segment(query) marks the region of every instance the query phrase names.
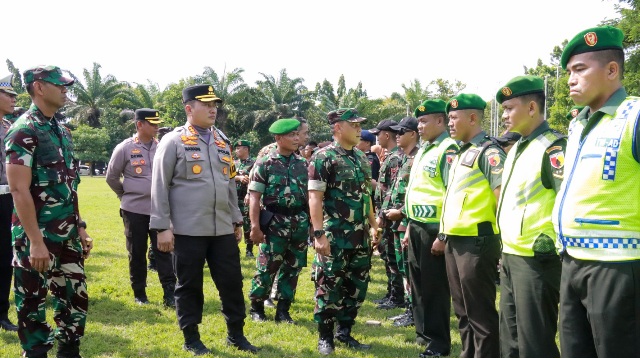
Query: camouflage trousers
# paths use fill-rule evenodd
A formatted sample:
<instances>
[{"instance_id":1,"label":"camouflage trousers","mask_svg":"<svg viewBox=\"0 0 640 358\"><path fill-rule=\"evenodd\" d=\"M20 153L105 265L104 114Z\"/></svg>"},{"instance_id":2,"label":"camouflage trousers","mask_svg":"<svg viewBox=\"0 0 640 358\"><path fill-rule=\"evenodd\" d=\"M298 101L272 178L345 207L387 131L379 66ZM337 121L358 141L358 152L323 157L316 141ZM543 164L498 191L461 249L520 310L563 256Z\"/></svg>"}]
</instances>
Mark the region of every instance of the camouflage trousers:
<instances>
[{"instance_id":1,"label":"camouflage trousers","mask_svg":"<svg viewBox=\"0 0 640 358\"><path fill-rule=\"evenodd\" d=\"M250 239L250 231L251 225L249 215L249 205L244 205L244 201L238 201L238 205L243 217L243 227L244 241L248 250L252 250L253 246L253 242Z\"/></svg>"},{"instance_id":2,"label":"camouflage trousers","mask_svg":"<svg viewBox=\"0 0 640 358\"><path fill-rule=\"evenodd\" d=\"M289 217L277 214L273 218L272 222L266 235L266 240L259 245L259 251L256 263L256 273L252 281L249 296L250 300L260 302L269 298L277 274L277 286L276 299L293 301L301 269L307 266L308 236L309 221L307 214L303 213L294 217Z\"/></svg>"},{"instance_id":3,"label":"camouflage trousers","mask_svg":"<svg viewBox=\"0 0 640 358\"><path fill-rule=\"evenodd\" d=\"M405 231L398 231L394 233L394 237L395 255L399 271L402 276L402 282L404 289L405 298L411 303L411 290L408 267L408 249L402 247L401 242L405 235Z\"/></svg>"},{"instance_id":4,"label":"camouflage trousers","mask_svg":"<svg viewBox=\"0 0 640 358\"><path fill-rule=\"evenodd\" d=\"M345 249L338 248L331 245L331 256L315 255L314 263L316 272L315 277L316 291L315 295L316 303L314 314L314 320L318 323L330 323L336 321L348 325L355 321L359 308L365 299L370 279L369 273L371 266L371 248Z\"/></svg>"},{"instance_id":5,"label":"camouflage trousers","mask_svg":"<svg viewBox=\"0 0 640 358\"><path fill-rule=\"evenodd\" d=\"M387 292L394 297L404 294L402 275L399 270L395 252L394 232L388 227L383 230L381 239L378 245L378 250L380 253L380 258L384 261L385 267L385 271L387 278Z\"/></svg>"},{"instance_id":6,"label":"camouflage trousers","mask_svg":"<svg viewBox=\"0 0 640 358\"><path fill-rule=\"evenodd\" d=\"M50 265L46 272L40 273L31 268L29 260L29 242L24 246L15 246L13 263L14 269L14 290L18 321L18 334L23 350L29 354L36 354L45 353L53 347L54 337L61 342L74 342L84 335L88 305L88 298L82 246L79 237L61 242L51 242L44 239L50 255ZM55 333L47 322L45 308L47 293L51 291L55 322L57 327Z\"/></svg>"}]
</instances>

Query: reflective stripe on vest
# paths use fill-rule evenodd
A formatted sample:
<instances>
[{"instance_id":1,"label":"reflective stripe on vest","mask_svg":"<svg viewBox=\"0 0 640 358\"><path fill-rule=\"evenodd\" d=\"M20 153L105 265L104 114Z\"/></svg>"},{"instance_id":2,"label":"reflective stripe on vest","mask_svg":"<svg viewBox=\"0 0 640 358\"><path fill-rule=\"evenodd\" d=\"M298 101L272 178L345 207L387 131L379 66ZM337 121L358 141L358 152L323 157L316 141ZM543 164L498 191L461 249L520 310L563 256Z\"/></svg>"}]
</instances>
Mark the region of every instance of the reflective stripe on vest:
<instances>
[{"instance_id":1,"label":"reflective stripe on vest","mask_svg":"<svg viewBox=\"0 0 640 358\"><path fill-rule=\"evenodd\" d=\"M503 245L503 252L528 257L534 256L533 245L540 234L544 234L551 238L556 236L551 219L552 212L556 194L554 190L545 188L542 183L541 176L542 161L548 147L559 137L550 131L546 131L531 141L525 149L516 156L520 142L517 142L508 154L504 167L503 181L498 212L498 219Z\"/></svg>"},{"instance_id":2,"label":"reflective stripe on vest","mask_svg":"<svg viewBox=\"0 0 640 358\"><path fill-rule=\"evenodd\" d=\"M628 97L618 108L614 116L605 114L580 144L580 137L585 127L579 121L573 121L570 126L565 165L570 171L560 190L552 216L555 229L558 233L559 245L570 255L578 259L602 261L623 261L640 259L640 201L638 197L640 190L640 181L638 177L640 167L633 155L635 143L635 131L640 111L640 97Z\"/></svg>"},{"instance_id":3,"label":"reflective stripe on vest","mask_svg":"<svg viewBox=\"0 0 640 358\"><path fill-rule=\"evenodd\" d=\"M478 236L478 223L488 222L492 224L494 235L499 233L495 215L497 202L488 180L479 168L479 160L483 153L485 148L473 145L464 152L457 155L450 169L448 186L444 199L440 228L441 232L448 235L471 236ZM468 155L470 150L476 150L478 153L471 168L461 164L462 158Z\"/></svg>"},{"instance_id":4,"label":"reflective stripe on vest","mask_svg":"<svg viewBox=\"0 0 640 358\"><path fill-rule=\"evenodd\" d=\"M412 167L405 200L405 204L407 209L408 217L413 220L425 223L439 223L441 215L443 198L445 187L442 181L442 174L440 169L442 161L446 159L446 149L457 143L453 140L449 136L436 146L430 145L422 148L417 154Z\"/></svg>"}]
</instances>

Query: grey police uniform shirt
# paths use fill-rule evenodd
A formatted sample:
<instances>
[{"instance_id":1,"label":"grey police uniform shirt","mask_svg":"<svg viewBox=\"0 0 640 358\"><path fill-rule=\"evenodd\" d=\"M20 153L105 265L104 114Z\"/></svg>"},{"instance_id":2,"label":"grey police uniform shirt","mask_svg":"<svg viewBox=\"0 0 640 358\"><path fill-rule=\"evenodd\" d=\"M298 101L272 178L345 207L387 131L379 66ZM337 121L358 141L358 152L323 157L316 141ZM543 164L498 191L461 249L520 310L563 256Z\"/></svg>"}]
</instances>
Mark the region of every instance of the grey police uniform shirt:
<instances>
[{"instance_id":1,"label":"grey police uniform shirt","mask_svg":"<svg viewBox=\"0 0 640 358\"><path fill-rule=\"evenodd\" d=\"M220 131L214 128L208 144L189 123L188 123L163 136L158 147L153 166L150 229L168 229L172 224L174 234L193 236L216 236L232 234L234 230L234 223L240 223L243 219L238 206L235 179L235 166L231 155L230 142Z\"/></svg>"},{"instance_id":2,"label":"grey police uniform shirt","mask_svg":"<svg viewBox=\"0 0 640 358\"><path fill-rule=\"evenodd\" d=\"M117 145L113 152L108 165L106 176L106 182L116 194L120 200L120 208L130 212L145 215L150 215L151 207L151 183L153 162L157 146L157 140L154 138L149 149L139 140L137 134Z\"/></svg>"},{"instance_id":3,"label":"grey police uniform shirt","mask_svg":"<svg viewBox=\"0 0 640 358\"><path fill-rule=\"evenodd\" d=\"M0 185L7 185L8 183L6 175L6 150L4 144L4 140L11 124L8 120L0 118L0 143L3 143L0 146Z\"/></svg>"}]
</instances>

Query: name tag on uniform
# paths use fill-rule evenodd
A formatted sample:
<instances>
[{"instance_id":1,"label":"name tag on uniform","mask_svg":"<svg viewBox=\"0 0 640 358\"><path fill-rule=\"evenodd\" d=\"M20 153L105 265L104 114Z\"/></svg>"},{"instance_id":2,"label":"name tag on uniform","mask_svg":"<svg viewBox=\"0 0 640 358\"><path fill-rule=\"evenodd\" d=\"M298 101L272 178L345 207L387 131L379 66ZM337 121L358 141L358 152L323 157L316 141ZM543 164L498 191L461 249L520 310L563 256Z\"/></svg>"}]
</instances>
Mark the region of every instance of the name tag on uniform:
<instances>
[{"instance_id":1,"label":"name tag on uniform","mask_svg":"<svg viewBox=\"0 0 640 358\"><path fill-rule=\"evenodd\" d=\"M474 164L477 157L480 152L480 150L476 149L468 149L464 154L461 161L460 160L461 165L463 165L469 167L473 167L473 163Z\"/></svg>"}]
</instances>

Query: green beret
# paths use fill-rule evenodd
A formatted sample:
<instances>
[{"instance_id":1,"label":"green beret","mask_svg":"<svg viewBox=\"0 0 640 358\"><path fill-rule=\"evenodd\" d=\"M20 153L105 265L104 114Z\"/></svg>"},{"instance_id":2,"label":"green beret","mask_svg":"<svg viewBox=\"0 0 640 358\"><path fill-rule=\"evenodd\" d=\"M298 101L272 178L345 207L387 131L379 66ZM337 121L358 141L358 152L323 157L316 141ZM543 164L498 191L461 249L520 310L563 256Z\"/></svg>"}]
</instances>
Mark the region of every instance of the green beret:
<instances>
[{"instance_id":1,"label":"green beret","mask_svg":"<svg viewBox=\"0 0 640 358\"><path fill-rule=\"evenodd\" d=\"M414 117L417 118L424 115L439 113L446 113L446 107L447 103L440 99L434 99L430 100L426 100L419 105L414 111Z\"/></svg>"},{"instance_id":2,"label":"green beret","mask_svg":"<svg viewBox=\"0 0 640 358\"><path fill-rule=\"evenodd\" d=\"M566 117L566 119L571 120L577 117L580 112L586 107L584 106L573 106L567 114Z\"/></svg>"},{"instance_id":3,"label":"green beret","mask_svg":"<svg viewBox=\"0 0 640 358\"><path fill-rule=\"evenodd\" d=\"M590 52L615 49L623 50L623 44L624 34L620 29L610 26L604 26L587 29L576 35L573 39L569 41L567 45L564 49L561 58L561 62L562 68L566 70L567 62L568 64L570 58L574 55Z\"/></svg>"},{"instance_id":4,"label":"green beret","mask_svg":"<svg viewBox=\"0 0 640 358\"><path fill-rule=\"evenodd\" d=\"M288 118L286 119L280 119L274 122L269 128L269 133L276 135L286 134L291 132L295 130L300 126L300 122L296 119L292 118Z\"/></svg>"},{"instance_id":5,"label":"green beret","mask_svg":"<svg viewBox=\"0 0 640 358\"><path fill-rule=\"evenodd\" d=\"M236 147L243 146L250 147L250 141L246 140L238 140L235 144Z\"/></svg>"},{"instance_id":6,"label":"green beret","mask_svg":"<svg viewBox=\"0 0 640 358\"><path fill-rule=\"evenodd\" d=\"M502 103L513 98L535 93L544 93L544 80L537 76L526 75L524 76L518 76L512 79L496 93L496 99L497 103Z\"/></svg>"},{"instance_id":7,"label":"green beret","mask_svg":"<svg viewBox=\"0 0 640 358\"><path fill-rule=\"evenodd\" d=\"M451 111L472 109L477 110L484 110L486 107L486 102L479 96L475 94L460 94L450 99L446 106L446 112L448 113Z\"/></svg>"}]
</instances>

